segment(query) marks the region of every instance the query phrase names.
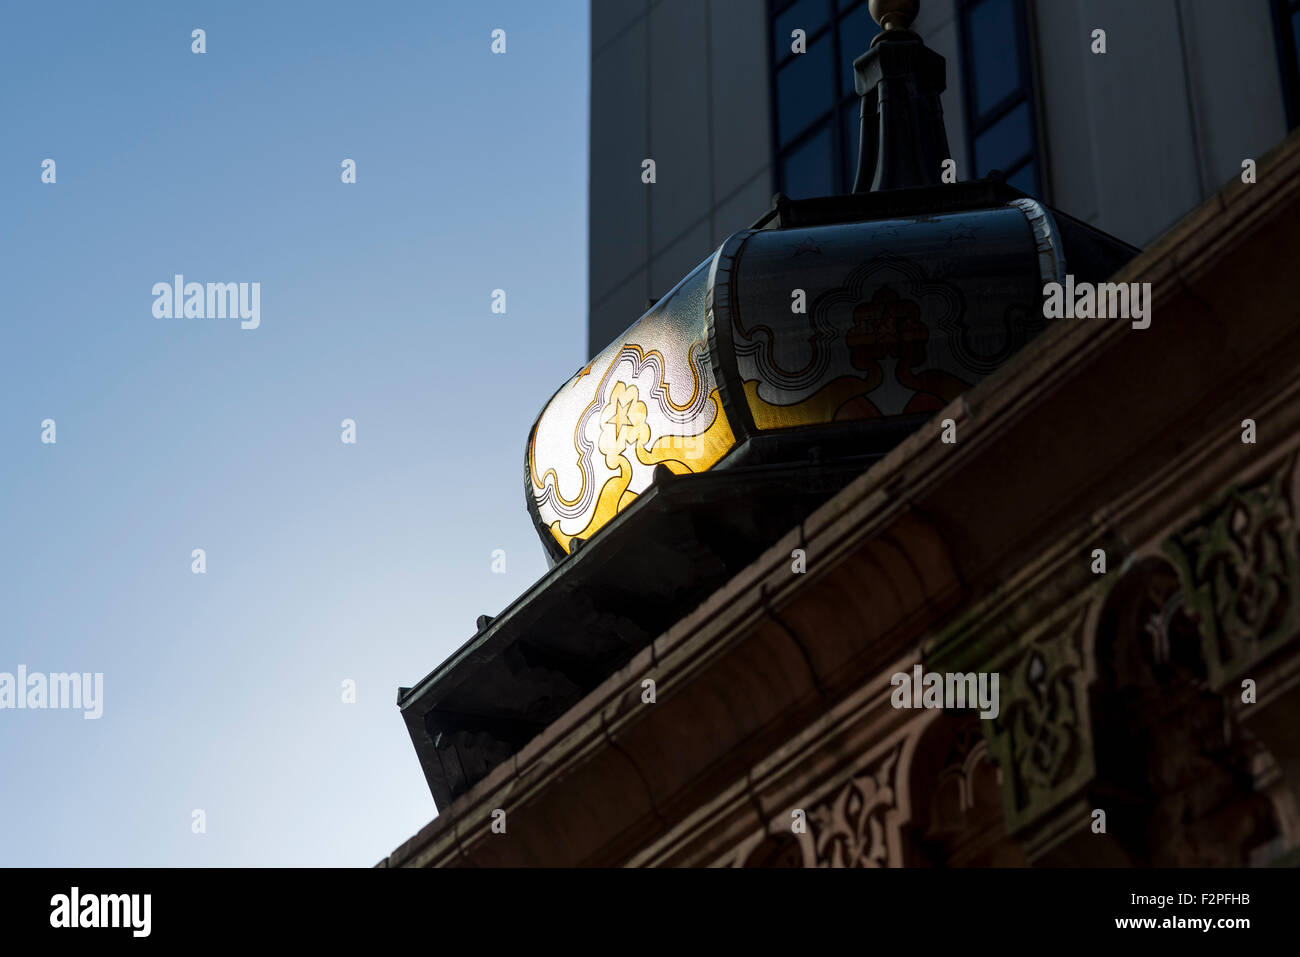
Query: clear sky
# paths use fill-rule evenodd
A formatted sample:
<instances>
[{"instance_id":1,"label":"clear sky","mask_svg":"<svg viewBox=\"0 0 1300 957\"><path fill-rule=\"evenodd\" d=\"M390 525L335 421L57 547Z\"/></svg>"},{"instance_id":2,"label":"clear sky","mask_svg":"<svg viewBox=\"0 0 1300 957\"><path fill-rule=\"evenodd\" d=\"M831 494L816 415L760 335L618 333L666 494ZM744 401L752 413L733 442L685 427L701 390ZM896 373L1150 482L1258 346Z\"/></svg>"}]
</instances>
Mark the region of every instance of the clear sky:
<instances>
[{"instance_id":1,"label":"clear sky","mask_svg":"<svg viewBox=\"0 0 1300 957\"><path fill-rule=\"evenodd\" d=\"M496 614L546 570L523 500L523 453L529 427L546 399L585 362L589 5L581 1L223 2L5 3L0 21L0 276L4 287L0 375L0 672L103 672L103 717L91 721L74 711L0 709L0 865L373 865L436 814L395 699L471 636L477 614ZM195 282L260 282L260 327L244 330L236 320L154 317L152 287L180 273ZM506 30L506 54L490 52L492 29ZM491 313L492 290L506 290L506 315ZM356 160L356 184L341 183L342 160ZM191 53L193 29L206 30L206 54ZM191 573L193 549L206 550L206 574ZM42 443L42 420L55 419L56 443ZM346 418L356 420L356 444L340 441ZM56 183L41 183L44 159L55 159ZM492 573L493 550L506 551L506 573ZM343 681L356 681L356 704L343 703ZM194 809L205 811L206 833L193 833Z\"/></svg>"}]
</instances>

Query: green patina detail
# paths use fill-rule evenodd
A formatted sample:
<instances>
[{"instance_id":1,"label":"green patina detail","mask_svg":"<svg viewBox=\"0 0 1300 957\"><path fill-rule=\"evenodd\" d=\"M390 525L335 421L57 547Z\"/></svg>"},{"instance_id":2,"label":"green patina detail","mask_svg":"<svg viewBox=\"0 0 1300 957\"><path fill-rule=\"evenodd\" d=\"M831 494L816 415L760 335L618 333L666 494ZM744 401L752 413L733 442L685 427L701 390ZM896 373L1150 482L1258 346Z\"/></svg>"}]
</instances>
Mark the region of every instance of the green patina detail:
<instances>
[{"instance_id":1,"label":"green patina detail","mask_svg":"<svg viewBox=\"0 0 1300 957\"><path fill-rule=\"evenodd\" d=\"M1187 611L1198 624L1212 687L1219 689L1237 679L1294 632L1297 618L1296 599L1300 592L1300 561L1297 556L1297 535L1292 505L1287 494L1291 469L1289 463L1265 479L1252 485L1234 484L1220 494L1198 519L1167 539L1162 548L1176 567L1183 587Z\"/></svg>"}]
</instances>

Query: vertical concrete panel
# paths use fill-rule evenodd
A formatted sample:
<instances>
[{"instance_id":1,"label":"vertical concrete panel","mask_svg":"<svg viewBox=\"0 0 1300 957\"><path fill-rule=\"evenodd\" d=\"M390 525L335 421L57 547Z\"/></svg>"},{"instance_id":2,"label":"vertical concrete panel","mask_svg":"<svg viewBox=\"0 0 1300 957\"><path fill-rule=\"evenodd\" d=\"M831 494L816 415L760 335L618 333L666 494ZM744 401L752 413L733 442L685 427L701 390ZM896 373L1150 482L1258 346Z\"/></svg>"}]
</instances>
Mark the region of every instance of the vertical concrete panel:
<instances>
[{"instance_id":1,"label":"vertical concrete panel","mask_svg":"<svg viewBox=\"0 0 1300 957\"><path fill-rule=\"evenodd\" d=\"M715 249L730 235L749 226L770 208L772 195L775 191L772 167L768 165L718 205L714 212L713 223L712 245Z\"/></svg>"},{"instance_id":2,"label":"vertical concrete panel","mask_svg":"<svg viewBox=\"0 0 1300 957\"><path fill-rule=\"evenodd\" d=\"M1183 60L1174 0L1093 0L1080 9L1081 42L1087 43L1094 28L1107 30L1108 53L1085 55L1083 73L1088 105L1087 134L1095 169L1098 212L1093 224L1133 244L1146 245L1195 206L1200 198L1198 167L1186 91Z\"/></svg>"},{"instance_id":3,"label":"vertical concrete panel","mask_svg":"<svg viewBox=\"0 0 1300 957\"><path fill-rule=\"evenodd\" d=\"M650 187L650 254L657 253L676 240L708 211L710 205L709 104L705 5L695 0L665 0L651 7L649 18L649 47L651 63L649 102L651 129L650 155L657 163L657 183Z\"/></svg>"},{"instance_id":4,"label":"vertical concrete panel","mask_svg":"<svg viewBox=\"0 0 1300 957\"><path fill-rule=\"evenodd\" d=\"M748 0L710 0L710 71L713 96L712 124L714 203L729 195L771 162L771 118L770 87L768 79L767 24L765 4Z\"/></svg>"},{"instance_id":5,"label":"vertical concrete panel","mask_svg":"<svg viewBox=\"0 0 1300 957\"><path fill-rule=\"evenodd\" d=\"M650 268L650 296L657 299L666 294L692 270L702 262L713 250L710 240L709 224L706 218L692 228L680 239L668 247L653 259Z\"/></svg>"},{"instance_id":6,"label":"vertical concrete panel","mask_svg":"<svg viewBox=\"0 0 1300 957\"><path fill-rule=\"evenodd\" d=\"M1039 114L1040 136L1045 146L1046 182L1050 184L1049 202L1077 218L1090 221L1098 217L1099 211L1091 138L1092 129L1088 90L1091 27L1085 30L1081 17L1079 0L1037 0L1034 11L1035 34L1030 40L1037 43L1039 72L1035 80Z\"/></svg>"},{"instance_id":7,"label":"vertical concrete panel","mask_svg":"<svg viewBox=\"0 0 1300 957\"><path fill-rule=\"evenodd\" d=\"M602 300L593 304L590 311L588 346L588 358L597 354L632 324L645 312L648 295L647 269L641 269L617 287Z\"/></svg>"},{"instance_id":8,"label":"vertical concrete panel","mask_svg":"<svg viewBox=\"0 0 1300 957\"><path fill-rule=\"evenodd\" d=\"M646 131L647 92L646 88L647 20L642 18L608 44L592 61L589 209L589 295L594 304L647 262L649 254L647 243L647 190L652 188L641 183L641 162L648 154Z\"/></svg>"},{"instance_id":9,"label":"vertical concrete panel","mask_svg":"<svg viewBox=\"0 0 1300 957\"><path fill-rule=\"evenodd\" d=\"M1218 0L1184 0L1183 9L1188 58L1192 68L1193 102L1200 139L1203 174L1210 194L1240 174L1243 159L1259 157L1286 136L1285 108L1272 21L1267 3L1237 3L1227 6Z\"/></svg>"}]
</instances>

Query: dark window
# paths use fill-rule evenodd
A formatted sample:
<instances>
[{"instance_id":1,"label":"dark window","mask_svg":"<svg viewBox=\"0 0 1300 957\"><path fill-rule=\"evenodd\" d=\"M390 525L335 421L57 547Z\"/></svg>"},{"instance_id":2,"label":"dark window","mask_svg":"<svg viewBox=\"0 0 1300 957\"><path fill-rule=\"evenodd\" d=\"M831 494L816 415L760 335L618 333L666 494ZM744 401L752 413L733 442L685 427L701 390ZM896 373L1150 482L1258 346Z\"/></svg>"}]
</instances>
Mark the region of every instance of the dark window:
<instances>
[{"instance_id":1,"label":"dark window","mask_svg":"<svg viewBox=\"0 0 1300 957\"><path fill-rule=\"evenodd\" d=\"M1275 36L1283 81L1283 90L1288 130L1300 126L1300 0L1273 0Z\"/></svg>"},{"instance_id":2,"label":"dark window","mask_svg":"<svg viewBox=\"0 0 1300 957\"><path fill-rule=\"evenodd\" d=\"M769 4L772 43L774 152L777 159L777 189L795 199L850 192L857 167L859 98L854 89L853 61L868 49L879 28L871 18L866 0L773 0ZM797 29L806 31L806 53L793 53L791 32Z\"/></svg>"},{"instance_id":3,"label":"dark window","mask_svg":"<svg viewBox=\"0 0 1300 957\"><path fill-rule=\"evenodd\" d=\"M831 15L831 0L796 0L775 17L773 34L775 63L781 64L793 57L791 33L795 28L803 29L809 39L821 32L829 23Z\"/></svg>"},{"instance_id":4,"label":"dark window","mask_svg":"<svg viewBox=\"0 0 1300 957\"><path fill-rule=\"evenodd\" d=\"M805 53L795 56L777 72L777 127L778 137L783 146L791 143L815 122L825 116L834 102L833 87L833 54L830 36L823 35L821 39L810 43Z\"/></svg>"},{"instance_id":5,"label":"dark window","mask_svg":"<svg viewBox=\"0 0 1300 957\"><path fill-rule=\"evenodd\" d=\"M879 27L871 17L867 3L860 3L852 8L849 4L841 3L846 11L839 21L837 27L841 66L838 71L840 82L839 96L852 96L857 102L853 64L856 59L868 50L870 42L879 32Z\"/></svg>"},{"instance_id":6,"label":"dark window","mask_svg":"<svg viewBox=\"0 0 1300 957\"><path fill-rule=\"evenodd\" d=\"M1024 0L960 0L960 19L962 43L962 71L969 151L975 179L984 177L994 170L1001 170L1009 184L1033 196L1040 193L1037 134Z\"/></svg>"},{"instance_id":7,"label":"dark window","mask_svg":"<svg viewBox=\"0 0 1300 957\"><path fill-rule=\"evenodd\" d=\"M1028 103L1021 101L975 137L974 163L980 177L992 170L1012 171L1024 165L1031 141L1032 131Z\"/></svg>"},{"instance_id":8,"label":"dark window","mask_svg":"<svg viewBox=\"0 0 1300 957\"><path fill-rule=\"evenodd\" d=\"M788 151L781 159L781 179L785 182L799 185L799 198L828 195L835 193L833 178L833 137L830 123L824 122L797 146Z\"/></svg>"}]
</instances>

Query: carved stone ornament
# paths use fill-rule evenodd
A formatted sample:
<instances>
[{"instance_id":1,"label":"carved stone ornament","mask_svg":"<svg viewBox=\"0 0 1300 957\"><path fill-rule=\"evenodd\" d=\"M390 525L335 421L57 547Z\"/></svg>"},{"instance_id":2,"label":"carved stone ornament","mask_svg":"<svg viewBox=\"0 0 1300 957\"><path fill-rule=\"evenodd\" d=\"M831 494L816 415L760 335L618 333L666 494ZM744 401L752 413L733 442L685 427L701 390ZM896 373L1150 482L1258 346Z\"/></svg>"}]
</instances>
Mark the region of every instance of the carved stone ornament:
<instances>
[{"instance_id":1,"label":"carved stone ornament","mask_svg":"<svg viewBox=\"0 0 1300 957\"><path fill-rule=\"evenodd\" d=\"M894 750L873 767L846 782L827 800L813 809L808 816L817 866L834 868L898 866L900 862L893 859L897 842L892 840L890 814L897 806L895 775L900 751Z\"/></svg>"},{"instance_id":2,"label":"carved stone ornament","mask_svg":"<svg viewBox=\"0 0 1300 957\"><path fill-rule=\"evenodd\" d=\"M1182 581L1187 612L1198 625L1212 686L1219 688L1237 678L1296 630L1296 603L1300 590L1300 563L1297 559L1297 531L1290 493L1293 459L1255 484L1231 486L1192 523L1166 541L1164 549L1177 568Z\"/></svg>"},{"instance_id":3,"label":"carved stone ornament","mask_svg":"<svg viewBox=\"0 0 1300 957\"><path fill-rule=\"evenodd\" d=\"M1083 653L1085 608L1075 611L1063 624L1027 646L1004 673L1001 712L989 728L990 750L1003 772L1008 831L1018 830L1090 779L1094 769L1091 745L1085 662Z\"/></svg>"}]
</instances>

